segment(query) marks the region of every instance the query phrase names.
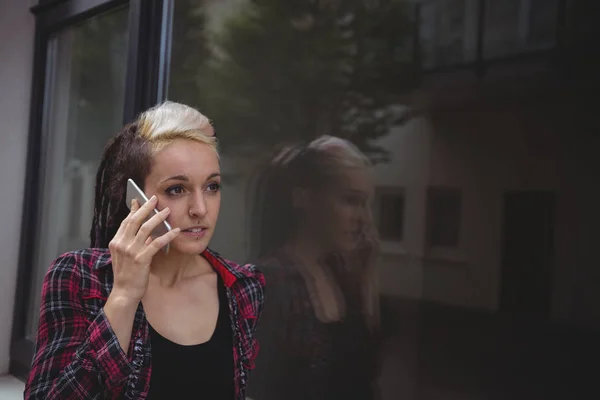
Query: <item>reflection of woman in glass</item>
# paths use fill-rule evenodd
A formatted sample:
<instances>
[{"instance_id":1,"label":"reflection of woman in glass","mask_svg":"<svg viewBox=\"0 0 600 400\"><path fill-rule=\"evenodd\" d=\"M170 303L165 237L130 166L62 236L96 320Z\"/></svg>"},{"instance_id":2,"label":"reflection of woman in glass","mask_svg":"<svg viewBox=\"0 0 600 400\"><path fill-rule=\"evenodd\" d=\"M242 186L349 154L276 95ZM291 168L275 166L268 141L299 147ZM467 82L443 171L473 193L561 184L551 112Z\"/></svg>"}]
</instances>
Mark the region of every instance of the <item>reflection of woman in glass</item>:
<instances>
[{"instance_id":1,"label":"reflection of woman in glass","mask_svg":"<svg viewBox=\"0 0 600 400\"><path fill-rule=\"evenodd\" d=\"M265 311L261 324L261 355L248 393L254 400L287 399L376 399L376 381L378 374L377 336L379 317L375 262L377 241L371 218L370 205L373 189L368 173L369 161L360 151L347 141L325 135L306 146L283 151L262 174L258 182L256 205L260 210L252 214L256 220L252 230L259 233L253 244L255 256L269 283Z\"/></svg>"},{"instance_id":2,"label":"reflection of woman in glass","mask_svg":"<svg viewBox=\"0 0 600 400\"><path fill-rule=\"evenodd\" d=\"M213 129L207 118L192 108L179 104L168 102L144 113L112 140L105 149L97 176L96 195L91 236L92 248L66 253L55 261L45 276L35 354L25 393L25 399L186 399L195 398L244 400L248 377L258 350L255 333L263 305L264 276L252 265L241 266L227 261L208 248L219 216L221 179L219 160ZM141 207L134 199L129 210L125 200L128 178L133 179L151 199ZM174 229L161 236L152 236L151 232L166 219ZM160 250L168 243L170 247L167 253Z\"/></svg>"}]
</instances>

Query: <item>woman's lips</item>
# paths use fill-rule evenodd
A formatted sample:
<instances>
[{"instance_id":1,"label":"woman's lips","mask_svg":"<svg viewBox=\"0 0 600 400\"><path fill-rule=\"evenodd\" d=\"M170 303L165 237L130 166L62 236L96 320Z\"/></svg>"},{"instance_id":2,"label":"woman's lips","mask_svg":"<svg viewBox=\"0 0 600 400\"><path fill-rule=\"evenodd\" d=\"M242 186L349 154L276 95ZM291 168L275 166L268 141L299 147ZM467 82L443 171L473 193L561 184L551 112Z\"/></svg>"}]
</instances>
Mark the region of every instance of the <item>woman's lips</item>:
<instances>
[{"instance_id":1,"label":"woman's lips","mask_svg":"<svg viewBox=\"0 0 600 400\"><path fill-rule=\"evenodd\" d=\"M186 236L190 237L199 238L204 237L208 229L206 228L189 228L191 229L182 230L181 233Z\"/></svg>"}]
</instances>

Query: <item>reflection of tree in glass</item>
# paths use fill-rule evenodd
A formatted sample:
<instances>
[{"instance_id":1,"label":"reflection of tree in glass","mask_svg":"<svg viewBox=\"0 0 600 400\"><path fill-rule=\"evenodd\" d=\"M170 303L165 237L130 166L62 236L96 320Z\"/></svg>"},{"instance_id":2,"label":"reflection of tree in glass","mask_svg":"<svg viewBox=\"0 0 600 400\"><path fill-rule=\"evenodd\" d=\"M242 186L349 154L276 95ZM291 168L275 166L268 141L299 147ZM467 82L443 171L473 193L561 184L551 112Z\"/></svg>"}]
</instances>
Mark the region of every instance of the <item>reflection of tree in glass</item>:
<instances>
[{"instance_id":1,"label":"reflection of tree in glass","mask_svg":"<svg viewBox=\"0 0 600 400\"><path fill-rule=\"evenodd\" d=\"M205 112L200 96L200 84L199 79L204 76L204 66L210 55L207 43L205 6L205 0L186 0L176 2L174 9L173 39L172 43L171 60L172 67L170 76L168 96L170 100L177 101L200 109Z\"/></svg>"},{"instance_id":2,"label":"reflection of tree in glass","mask_svg":"<svg viewBox=\"0 0 600 400\"><path fill-rule=\"evenodd\" d=\"M387 134L400 117L390 106L404 89L416 83L410 48L411 30L406 2L389 0L374 1L358 0L335 1L281 0L252 0L244 3L234 12L225 17L221 27L211 37L211 57L203 61L206 54L202 30L195 25L187 25L185 40L198 41L202 50L195 57L196 73L189 69L192 64L190 57L183 62L184 72L195 76L201 109L214 119L224 151L259 145L268 148L285 140L305 140L324 134L330 134L349 139L377 160L385 155L385 150L373 144L373 140ZM185 51L192 54L198 46L191 43ZM176 94L191 90L181 87Z\"/></svg>"},{"instance_id":3,"label":"reflection of tree in glass","mask_svg":"<svg viewBox=\"0 0 600 400\"><path fill-rule=\"evenodd\" d=\"M86 21L72 30L72 56L70 76L69 135L73 140L69 142L70 150L68 154L82 160L98 161L102 150L108 138L115 134L122 123L122 113L114 110L123 110L124 87L127 51L128 13L126 7L121 9L97 16Z\"/></svg>"}]
</instances>

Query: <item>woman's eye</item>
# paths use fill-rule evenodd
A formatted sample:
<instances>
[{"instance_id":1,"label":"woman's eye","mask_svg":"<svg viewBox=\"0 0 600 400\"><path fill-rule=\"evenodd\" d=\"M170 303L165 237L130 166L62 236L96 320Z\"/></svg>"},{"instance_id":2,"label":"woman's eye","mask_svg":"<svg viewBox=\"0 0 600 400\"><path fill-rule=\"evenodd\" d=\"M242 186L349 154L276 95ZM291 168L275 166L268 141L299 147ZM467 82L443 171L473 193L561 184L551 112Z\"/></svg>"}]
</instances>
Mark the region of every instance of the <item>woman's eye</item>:
<instances>
[{"instance_id":1,"label":"woman's eye","mask_svg":"<svg viewBox=\"0 0 600 400\"><path fill-rule=\"evenodd\" d=\"M183 187L179 185L168 188L166 191L166 193L170 195L178 195L183 193Z\"/></svg>"},{"instance_id":2,"label":"woman's eye","mask_svg":"<svg viewBox=\"0 0 600 400\"><path fill-rule=\"evenodd\" d=\"M212 183L208 185L207 190L213 192L215 192L220 190L221 186L219 183Z\"/></svg>"}]
</instances>

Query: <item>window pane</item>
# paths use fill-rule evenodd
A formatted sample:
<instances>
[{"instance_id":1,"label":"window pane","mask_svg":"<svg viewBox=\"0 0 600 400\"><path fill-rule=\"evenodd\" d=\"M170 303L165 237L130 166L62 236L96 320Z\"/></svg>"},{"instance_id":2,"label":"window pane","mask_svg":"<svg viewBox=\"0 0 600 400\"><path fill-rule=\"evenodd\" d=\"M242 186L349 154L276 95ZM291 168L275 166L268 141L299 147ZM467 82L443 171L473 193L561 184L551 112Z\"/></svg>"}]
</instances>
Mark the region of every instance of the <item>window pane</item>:
<instances>
[{"instance_id":1,"label":"window pane","mask_svg":"<svg viewBox=\"0 0 600 400\"><path fill-rule=\"evenodd\" d=\"M485 25L484 50L486 58L494 58L512 56L532 51L549 49L555 44L557 27L558 0L487 0L486 4L487 8Z\"/></svg>"},{"instance_id":2,"label":"window pane","mask_svg":"<svg viewBox=\"0 0 600 400\"><path fill-rule=\"evenodd\" d=\"M519 27L520 22L519 17L522 11L523 7L521 0L487 0L487 8L484 38L485 42L484 46L486 58L491 58L509 55L519 52L520 48L524 43L520 36Z\"/></svg>"},{"instance_id":3,"label":"window pane","mask_svg":"<svg viewBox=\"0 0 600 400\"><path fill-rule=\"evenodd\" d=\"M267 299L259 330L260 351L246 393L251 399L551 398L553 393L575 399L596 381L581 379L600 318L599 261L595 237L600 219L598 180L598 119L589 103L591 85L578 85L597 76L589 57L585 66L579 63L580 50L592 49L592 34L581 37L596 16L591 6L579 14L579 2L566 2L564 50L539 63L515 55L539 49L535 43L546 41L555 19L548 10L557 0L486 0L484 57L506 59L504 63L486 62L486 75L474 77L472 66L478 47L481 0L366 1L258 0L176 0L169 98L196 106L213 120L221 146L221 162L224 179L219 223L211 246L236 262L255 262L266 275ZM327 168L301 169L293 162L310 153L287 148L290 142L308 141L326 134L348 139L375 163L368 178L350 174L339 180L315 179ZM361 252L343 272L330 266L332 257L312 258L323 249L349 253L357 247L340 248L359 237L354 220L365 217L356 212L372 205L381 239L403 236L401 241L383 239L375 257ZM381 347L369 347L369 329L357 331L371 311L373 291L381 302ZM415 31L420 35L415 53L431 71L411 76L400 54ZM373 187L390 189L386 198L337 193L349 183L358 187L370 179ZM420 26L387 7L391 4L417 4ZM341 321L339 302L347 301L346 310L357 311L341 324L322 321ZM263 164L280 167L270 175L254 175ZM288 258L269 259L255 256L275 249ZM563 343L576 343L561 356L550 350ZM530 191L542 191L553 195L534 196L540 203L530 202ZM506 192L522 193L507 204L503 198ZM375 289L366 285L372 276L380 278ZM313 184L312 191L294 189Z\"/></svg>"},{"instance_id":4,"label":"window pane","mask_svg":"<svg viewBox=\"0 0 600 400\"><path fill-rule=\"evenodd\" d=\"M555 43L557 35L557 30L558 10L559 4L558 0L531 0L529 39L530 45L536 47L550 47Z\"/></svg>"},{"instance_id":5,"label":"window pane","mask_svg":"<svg viewBox=\"0 0 600 400\"><path fill-rule=\"evenodd\" d=\"M430 247L457 247L459 243L459 238L461 211L461 193L460 189L450 188L430 188L428 192L427 205L427 216L428 220L427 239L427 245Z\"/></svg>"},{"instance_id":6,"label":"window pane","mask_svg":"<svg viewBox=\"0 0 600 400\"><path fill-rule=\"evenodd\" d=\"M381 239L392 241L402 241L404 232L404 217L405 201L404 194L392 193L382 193L380 197L379 206L379 232Z\"/></svg>"},{"instance_id":7,"label":"window pane","mask_svg":"<svg viewBox=\"0 0 600 400\"><path fill-rule=\"evenodd\" d=\"M421 3L420 8L419 33L423 56L424 67L428 69L464 64L474 60L475 51L473 39L469 34L475 25L476 19L476 9L472 0L436 0Z\"/></svg>"},{"instance_id":8,"label":"window pane","mask_svg":"<svg viewBox=\"0 0 600 400\"><path fill-rule=\"evenodd\" d=\"M41 287L43 277L52 260L64 252L89 246L89 233L93 211L95 176L102 150L110 137L117 132L122 124L127 53L127 30L128 8L119 8L58 32L49 40L43 136L42 184L40 202L34 274L35 280L32 289L27 331L28 337L34 337L37 327Z\"/></svg>"}]
</instances>

